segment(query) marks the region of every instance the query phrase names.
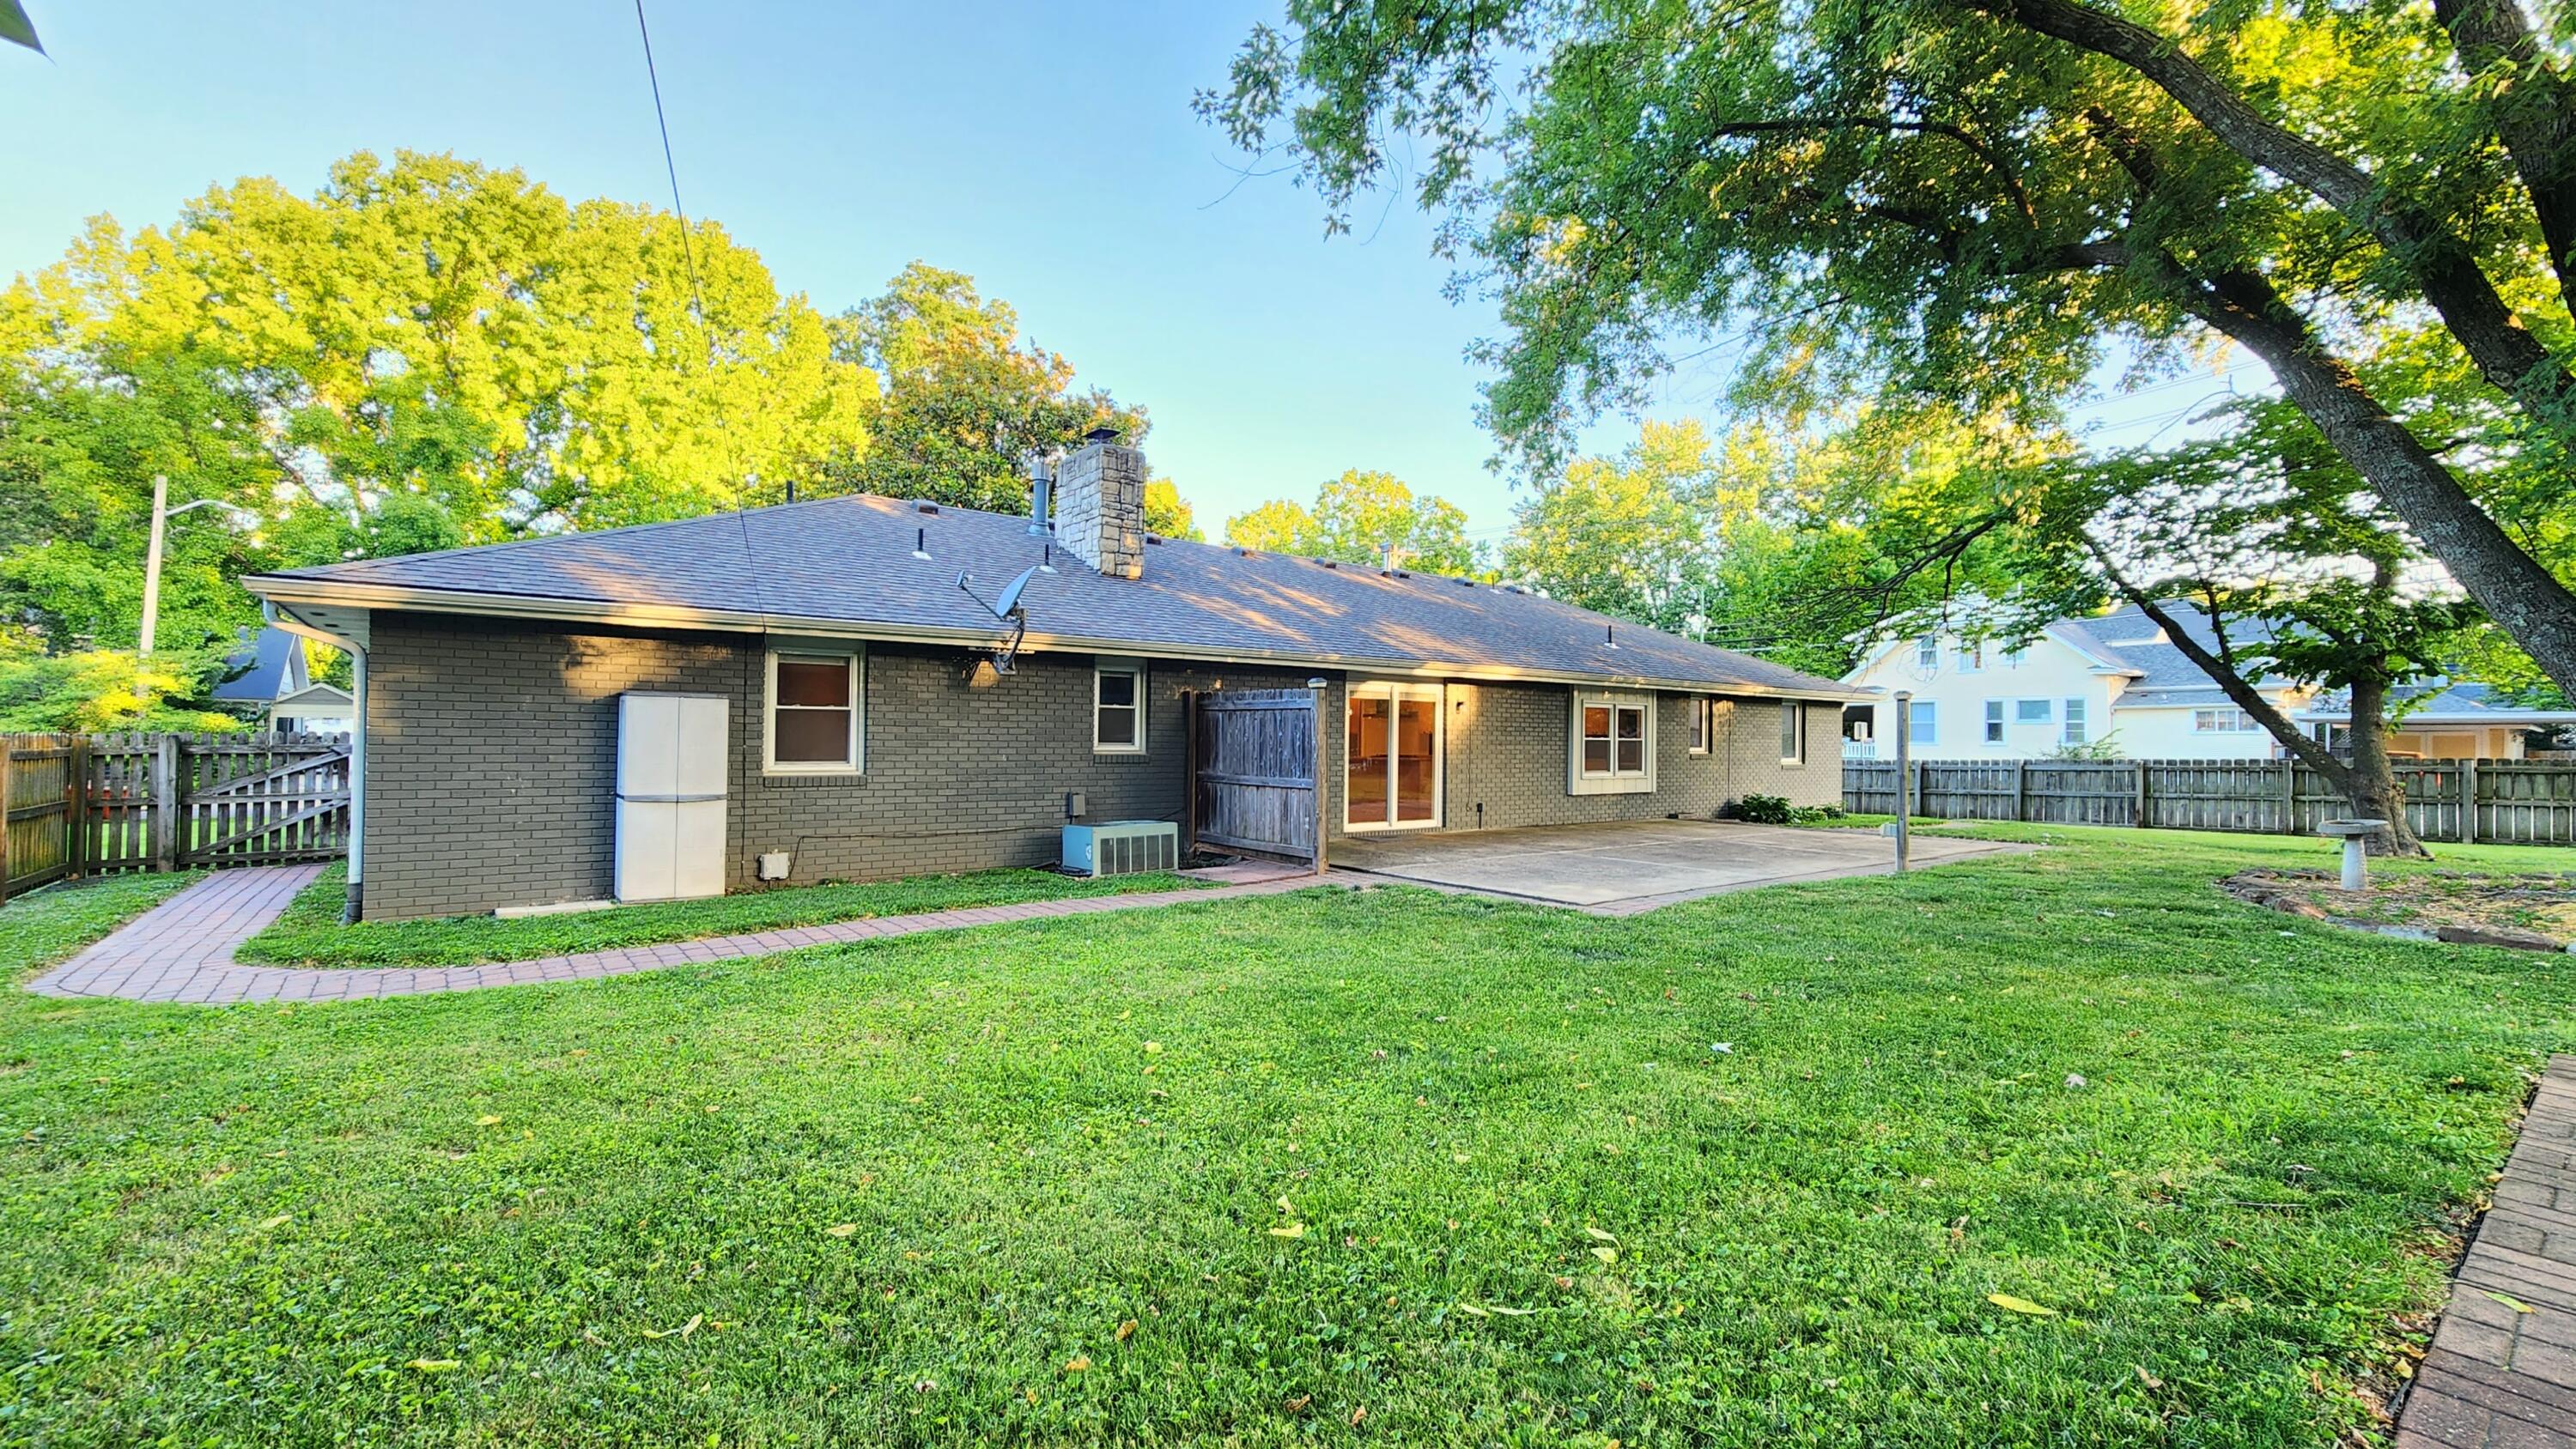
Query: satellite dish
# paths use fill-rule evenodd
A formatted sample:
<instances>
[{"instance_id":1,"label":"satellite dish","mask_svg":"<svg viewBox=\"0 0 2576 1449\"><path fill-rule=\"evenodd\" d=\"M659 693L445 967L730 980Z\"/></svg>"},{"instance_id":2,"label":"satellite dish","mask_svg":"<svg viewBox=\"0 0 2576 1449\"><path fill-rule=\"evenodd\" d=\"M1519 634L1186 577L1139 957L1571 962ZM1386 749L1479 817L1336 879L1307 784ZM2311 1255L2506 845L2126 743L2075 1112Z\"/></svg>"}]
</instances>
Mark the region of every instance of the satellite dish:
<instances>
[{"instance_id":1,"label":"satellite dish","mask_svg":"<svg viewBox=\"0 0 2576 1449\"><path fill-rule=\"evenodd\" d=\"M991 607L998 617L1008 619L1018 612L1021 597L1025 589L1039 570L1035 565L1023 571L1006 586Z\"/></svg>"}]
</instances>

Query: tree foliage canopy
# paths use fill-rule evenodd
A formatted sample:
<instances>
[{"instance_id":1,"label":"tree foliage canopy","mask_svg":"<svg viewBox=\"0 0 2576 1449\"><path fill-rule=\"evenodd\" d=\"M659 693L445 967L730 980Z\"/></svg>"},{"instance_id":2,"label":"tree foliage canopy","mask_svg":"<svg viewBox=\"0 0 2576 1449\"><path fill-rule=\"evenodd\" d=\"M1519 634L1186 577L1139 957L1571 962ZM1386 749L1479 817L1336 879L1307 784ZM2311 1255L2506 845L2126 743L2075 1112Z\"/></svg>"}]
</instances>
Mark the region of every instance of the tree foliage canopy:
<instances>
[{"instance_id":1,"label":"tree foliage canopy","mask_svg":"<svg viewBox=\"0 0 2576 1449\"><path fill-rule=\"evenodd\" d=\"M1338 224L1360 191L1402 180L1447 221L1443 241L1499 299L1506 333L1489 347L1488 422L1543 477L1563 454L1572 425L1608 407L1635 407L1682 348L1744 351L1736 399L1789 415L1874 397L1884 409L1938 404L2046 427L2115 341L2143 345L2150 363L2227 341L2260 355L2303 418L2556 679L2576 679L2576 596L2566 588L2564 471L2576 421L2569 298L2576 295L2576 120L2561 37L2535 30L2511 0L2320 6L2261 0L2205 8L2048 0L1751 1L1714 8L1646 0L1291 0L1288 32L1258 29L1201 109L1246 147L1286 145ZM2471 379L2482 449L2462 452L2422 406L2445 376Z\"/></svg>"},{"instance_id":2,"label":"tree foliage canopy","mask_svg":"<svg viewBox=\"0 0 2576 1449\"><path fill-rule=\"evenodd\" d=\"M1228 521L1224 535L1228 544L1376 567L1391 549L1400 566L1438 574L1467 575L1479 572L1478 549L1467 535L1465 511L1437 495L1417 498L1405 483L1384 471L1352 469L1322 485L1312 509L1291 500L1273 500Z\"/></svg>"}]
</instances>

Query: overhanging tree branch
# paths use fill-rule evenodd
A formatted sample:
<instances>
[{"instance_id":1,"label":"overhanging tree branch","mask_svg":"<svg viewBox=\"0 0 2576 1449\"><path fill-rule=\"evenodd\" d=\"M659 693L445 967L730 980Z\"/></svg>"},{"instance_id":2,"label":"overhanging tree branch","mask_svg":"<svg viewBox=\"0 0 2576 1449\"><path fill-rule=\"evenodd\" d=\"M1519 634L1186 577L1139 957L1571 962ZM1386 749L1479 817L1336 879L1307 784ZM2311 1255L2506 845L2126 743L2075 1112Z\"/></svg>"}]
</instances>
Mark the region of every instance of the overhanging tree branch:
<instances>
[{"instance_id":1,"label":"overhanging tree branch","mask_svg":"<svg viewBox=\"0 0 2576 1449\"><path fill-rule=\"evenodd\" d=\"M2540 47L2515 0L2434 0L2435 17L2451 37L2462 66L2493 88L2484 105L2528 192L2565 303L2576 316L2576 103L2566 77Z\"/></svg>"}]
</instances>

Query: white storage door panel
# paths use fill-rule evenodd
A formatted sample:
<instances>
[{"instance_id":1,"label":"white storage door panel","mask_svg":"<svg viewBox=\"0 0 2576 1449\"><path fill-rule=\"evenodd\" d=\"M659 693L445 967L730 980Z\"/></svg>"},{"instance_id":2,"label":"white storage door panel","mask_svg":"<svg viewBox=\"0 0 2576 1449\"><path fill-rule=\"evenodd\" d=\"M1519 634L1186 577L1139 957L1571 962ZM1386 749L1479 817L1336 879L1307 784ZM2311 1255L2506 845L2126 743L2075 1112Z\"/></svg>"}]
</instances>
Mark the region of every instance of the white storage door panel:
<instances>
[{"instance_id":1,"label":"white storage door panel","mask_svg":"<svg viewBox=\"0 0 2576 1449\"><path fill-rule=\"evenodd\" d=\"M728 789L728 702L720 698L688 696L674 698L676 749L674 787L668 792L681 796L722 796Z\"/></svg>"},{"instance_id":2,"label":"white storage door panel","mask_svg":"<svg viewBox=\"0 0 2576 1449\"><path fill-rule=\"evenodd\" d=\"M675 813L674 864L670 898L685 899L720 896L725 888L726 836L726 801L719 799L679 803L670 807Z\"/></svg>"},{"instance_id":3,"label":"white storage door panel","mask_svg":"<svg viewBox=\"0 0 2576 1449\"><path fill-rule=\"evenodd\" d=\"M620 696L618 793L627 796L671 796L679 793L679 700L673 696L629 693Z\"/></svg>"},{"instance_id":4,"label":"white storage door panel","mask_svg":"<svg viewBox=\"0 0 2576 1449\"><path fill-rule=\"evenodd\" d=\"M678 805L663 802L621 800L617 803L614 896L622 902L672 899L676 890L680 818Z\"/></svg>"}]
</instances>

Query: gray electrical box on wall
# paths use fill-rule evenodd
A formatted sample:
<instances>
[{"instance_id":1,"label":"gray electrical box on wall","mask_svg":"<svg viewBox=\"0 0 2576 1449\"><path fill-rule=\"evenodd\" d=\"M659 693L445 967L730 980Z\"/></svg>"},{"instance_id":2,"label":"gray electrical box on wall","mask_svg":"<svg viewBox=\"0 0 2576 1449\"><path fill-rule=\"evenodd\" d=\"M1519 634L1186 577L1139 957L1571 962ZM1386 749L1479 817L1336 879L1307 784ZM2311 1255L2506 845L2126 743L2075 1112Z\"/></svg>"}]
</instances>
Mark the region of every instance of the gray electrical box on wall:
<instances>
[{"instance_id":1,"label":"gray electrical box on wall","mask_svg":"<svg viewBox=\"0 0 2576 1449\"><path fill-rule=\"evenodd\" d=\"M1065 812L1068 818L1077 818L1087 813L1087 795L1083 792L1066 792L1065 799Z\"/></svg>"}]
</instances>

